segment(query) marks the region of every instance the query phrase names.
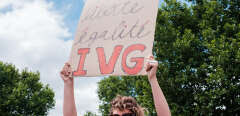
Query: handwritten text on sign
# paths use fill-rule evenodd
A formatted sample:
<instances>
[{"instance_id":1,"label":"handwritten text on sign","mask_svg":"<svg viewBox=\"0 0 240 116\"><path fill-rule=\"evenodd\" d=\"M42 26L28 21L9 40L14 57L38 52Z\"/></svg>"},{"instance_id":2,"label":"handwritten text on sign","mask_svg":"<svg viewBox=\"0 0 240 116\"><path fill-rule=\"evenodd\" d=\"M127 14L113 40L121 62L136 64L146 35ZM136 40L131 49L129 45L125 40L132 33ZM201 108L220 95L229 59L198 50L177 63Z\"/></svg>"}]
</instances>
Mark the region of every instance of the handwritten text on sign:
<instances>
[{"instance_id":1,"label":"handwritten text on sign","mask_svg":"<svg viewBox=\"0 0 240 116\"><path fill-rule=\"evenodd\" d=\"M155 25L156 18L158 6L158 0L88 0L85 5L78 27L73 46L70 59L70 62L73 67L74 71L74 76L89 76L112 75L144 75L145 71L143 70L144 64L144 58L152 53L152 46L154 37Z\"/></svg>"}]
</instances>

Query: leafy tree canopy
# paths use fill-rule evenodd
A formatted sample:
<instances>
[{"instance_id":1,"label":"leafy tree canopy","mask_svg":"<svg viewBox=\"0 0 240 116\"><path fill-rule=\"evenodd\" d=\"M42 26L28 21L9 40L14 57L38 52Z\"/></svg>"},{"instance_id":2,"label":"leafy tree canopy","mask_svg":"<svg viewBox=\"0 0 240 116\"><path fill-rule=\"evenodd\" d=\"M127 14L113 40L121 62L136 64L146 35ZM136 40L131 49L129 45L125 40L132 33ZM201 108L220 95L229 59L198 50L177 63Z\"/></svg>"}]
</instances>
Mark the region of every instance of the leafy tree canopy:
<instances>
[{"instance_id":1,"label":"leafy tree canopy","mask_svg":"<svg viewBox=\"0 0 240 116\"><path fill-rule=\"evenodd\" d=\"M54 99L54 93L48 86L44 86L39 80L40 80L40 73L38 72L36 73L27 71L26 69L21 72L12 65L10 64L6 64L0 61L0 114L3 116L45 116L49 110L49 109L53 108L55 104Z\"/></svg>"},{"instance_id":2,"label":"leafy tree canopy","mask_svg":"<svg viewBox=\"0 0 240 116\"><path fill-rule=\"evenodd\" d=\"M98 116L96 114L89 111L88 111L83 115L86 116Z\"/></svg>"},{"instance_id":3,"label":"leafy tree canopy","mask_svg":"<svg viewBox=\"0 0 240 116\"><path fill-rule=\"evenodd\" d=\"M173 116L200 115L206 115L210 116L215 115L237 115L240 111L240 26L240 4L239 0L189 0L190 6L174 0L165 0L165 4L161 7L159 9L156 28L154 48L153 52L159 62L159 65L157 75L159 83L169 104ZM149 115L156 116L153 103L151 89L146 77L112 77L106 78L99 82L98 96L101 101L100 110L105 116L109 113L109 102L118 94L135 97L139 103L149 111Z\"/></svg>"}]
</instances>

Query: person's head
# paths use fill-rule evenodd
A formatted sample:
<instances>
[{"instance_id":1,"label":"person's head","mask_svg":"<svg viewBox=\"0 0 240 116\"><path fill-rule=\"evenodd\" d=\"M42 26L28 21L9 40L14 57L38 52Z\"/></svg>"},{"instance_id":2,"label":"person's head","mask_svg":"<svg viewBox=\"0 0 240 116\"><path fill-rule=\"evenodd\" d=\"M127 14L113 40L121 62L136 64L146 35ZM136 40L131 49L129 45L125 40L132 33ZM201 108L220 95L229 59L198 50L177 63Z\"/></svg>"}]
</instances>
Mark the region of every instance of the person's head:
<instances>
[{"instance_id":1,"label":"person's head","mask_svg":"<svg viewBox=\"0 0 240 116\"><path fill-rule=\"evenodd\" d=\"M118 96L114 99L113 99L111 103L110 116L144 116L144 110L141 106L137 104L136 100L132 97L122 96Z\"/></svg>"}]
</instances>

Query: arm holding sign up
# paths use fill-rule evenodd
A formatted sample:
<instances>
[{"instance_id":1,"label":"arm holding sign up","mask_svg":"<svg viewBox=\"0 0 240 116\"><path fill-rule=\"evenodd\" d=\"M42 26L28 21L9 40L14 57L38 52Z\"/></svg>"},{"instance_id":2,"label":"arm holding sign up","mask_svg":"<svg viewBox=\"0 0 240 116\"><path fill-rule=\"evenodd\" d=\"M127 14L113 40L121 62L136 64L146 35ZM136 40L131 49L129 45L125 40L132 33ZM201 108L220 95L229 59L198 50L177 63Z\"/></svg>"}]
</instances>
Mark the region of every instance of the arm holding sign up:
<instances>
[{"instance_id":1,"label":"arm holding sign up","mask_svg":"<svg viewBox=\"0 0 240 116\"><path fill-rule=\"evenodd\" d=\"M171 116L170 110L169 109L168 104L162 91L159 85L157 80L156 75L158 64L158 62L154 60L153 56L151 56L147 62L146 67L145 67L148 74L148 79L151 85L153 96L155 106L158 116ZM63 108L63 112L64 116L77 116L76 108L75 104L74 95L74 82L72 76L72 71L71 67L69 63L66 63L62 71L61 72L61 76L64 82L64 97ZM136 116L138 116L137 114Z\"/></svg>"},{"instance_id":2,"label":"arm holding sign up","mask_svg":"<svg viewBox=\"0 0 240 116\"><path fill-rule=\"evenodd\" d=\"M60 74L64 82L64 94L63 111L63 116L77 116L76 108L75 104L74 93L74 79L72 77L72 71L71 67L69 63L66 63L63 68Z\"/></svg>"},{"instance_id":3,"label":"arm holding sign up","mask_svg":"<svg viewBox=\"0 0 240 116\"><path fill-rule=\"evenodd\" d=\"M154 60L154 57L152 56L151 55L147 62L146 66L146 70L148 74L148 79L150 83L152 90L153 97L154 103L158 116L171 116L170 110L168 104L162 91L158 83L156 75L158 64L158 62Z\"/></svg>"}]
</instances>

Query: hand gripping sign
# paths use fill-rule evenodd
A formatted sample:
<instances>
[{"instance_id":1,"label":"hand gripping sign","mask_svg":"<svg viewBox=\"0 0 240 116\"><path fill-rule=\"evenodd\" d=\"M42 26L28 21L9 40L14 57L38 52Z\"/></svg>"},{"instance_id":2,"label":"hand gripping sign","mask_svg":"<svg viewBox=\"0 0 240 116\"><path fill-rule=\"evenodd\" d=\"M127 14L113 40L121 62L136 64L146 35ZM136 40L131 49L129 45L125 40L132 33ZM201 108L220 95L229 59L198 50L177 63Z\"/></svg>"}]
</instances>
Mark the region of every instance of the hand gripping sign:
<instances>
[{"instance_id":1,"label":"hand gripping sign","mask_svg":"<svg viewBox=\"0 0 240 116\"><path fill-rule=\"evenodd\" d=\"M73 45L69 61L72 66L74 71L72 76L76 77L99 76L106 75L145 75L144 67L145 57L152 54L152 48L153 44L156 21L158 6L158 0L87 0L81 17L79 23Z\"/></svg>"}]
</instances>

